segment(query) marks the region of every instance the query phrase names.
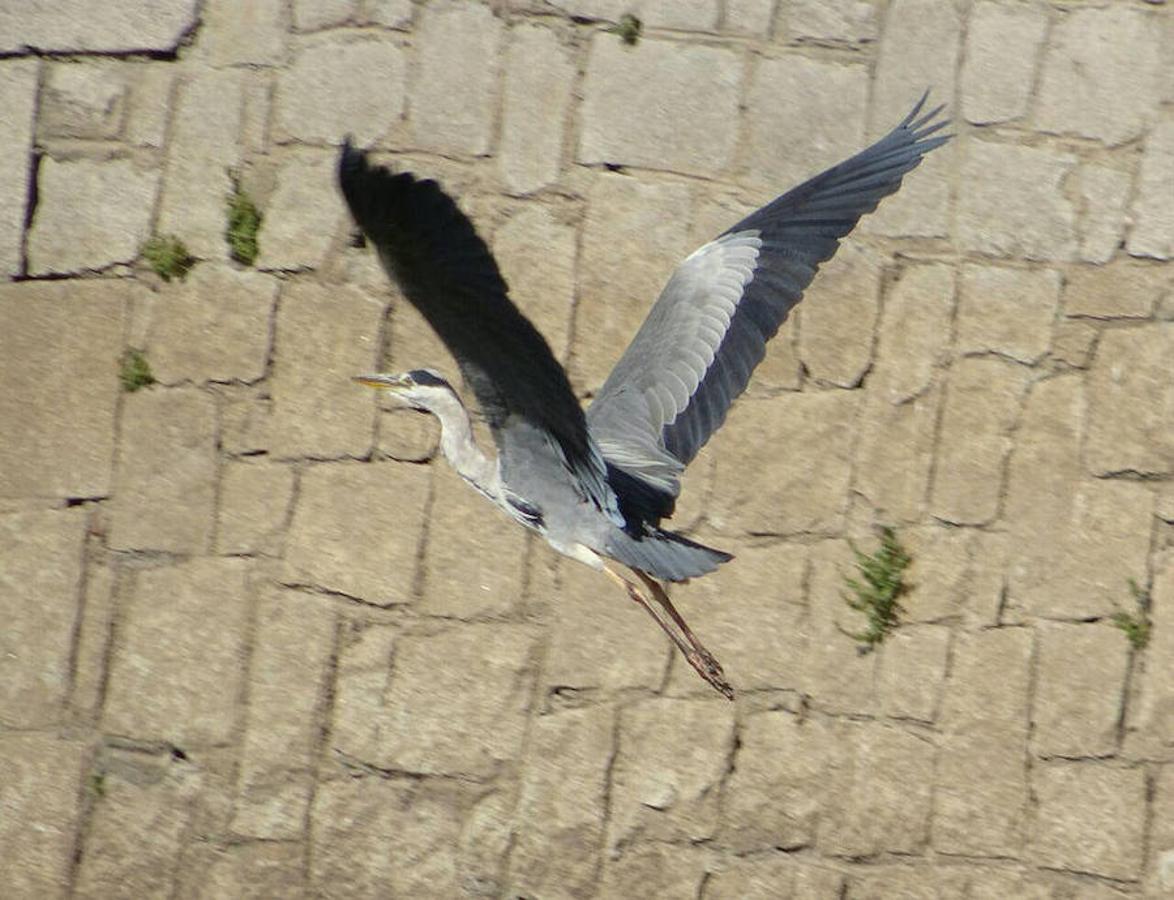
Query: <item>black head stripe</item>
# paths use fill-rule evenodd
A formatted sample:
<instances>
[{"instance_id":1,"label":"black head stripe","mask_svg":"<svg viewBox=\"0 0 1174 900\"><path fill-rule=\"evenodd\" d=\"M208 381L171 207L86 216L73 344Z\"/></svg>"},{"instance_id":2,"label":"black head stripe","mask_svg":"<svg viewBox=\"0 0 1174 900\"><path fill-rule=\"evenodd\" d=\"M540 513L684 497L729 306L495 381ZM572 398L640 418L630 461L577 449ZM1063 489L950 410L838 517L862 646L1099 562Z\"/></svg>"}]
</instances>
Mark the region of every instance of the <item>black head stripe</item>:
<instances>
[{"instance_id":1,"label":"black head stripe","mask_svg":"<svg viewBox=\"0 0 1174 900\"><path fill-rule=\"evenodd\" d=\"M430 371L423 369L417 369L409 372L408 375L417 385L426 386L448 387L448 383L442 378Z\"/></svg>"}]
</instances>

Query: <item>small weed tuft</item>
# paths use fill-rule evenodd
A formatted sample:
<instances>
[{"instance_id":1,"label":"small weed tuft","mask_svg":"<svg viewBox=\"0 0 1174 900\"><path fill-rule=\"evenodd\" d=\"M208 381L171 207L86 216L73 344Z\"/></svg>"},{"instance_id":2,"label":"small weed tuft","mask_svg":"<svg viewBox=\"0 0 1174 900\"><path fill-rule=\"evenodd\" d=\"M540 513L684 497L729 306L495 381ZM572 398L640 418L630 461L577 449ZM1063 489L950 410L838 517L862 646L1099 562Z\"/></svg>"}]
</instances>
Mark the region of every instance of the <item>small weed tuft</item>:
<instances>
[{"instance_id":1,"label":"small weed tuft","mask_svg":"<svg viewBox=\"0 0 1174 900\"><path fill-rule=\"evenodd\" d=\"M630 13L625 13L620 17L619 22L607 29L607 33L617 34L621 39L623 43L629 46L635 46L639 41L642 30L642 22L638 17Z\"/></svg>"},{"instance_id":2,"label":"small weed tuft","mask_svg":"<svg viewBox=\"0 0 1174 900\"><path fill-rule=\"evenodd\" d=\"M846 577L845 582L853 596L843 595L846 603L853 609L864 614L867 619L867 627L858 633L844 632L861 643L861 652L867 652L875 648L897 624L897 617L900 610L898 599L906 589L901 575L912 560L898 541L894 530L889 527L881 528L881 545L874 554L865 554L850 542L860 579Z\"/></svg>"},{"instance_id":3,"label":"small weed tuft","mask_svg":"<svg viewBox=\"0 0 1174 900\"><path fill-rule=\"evenodd\" d=\"M100 798L106 797L105 774L97 771L89 776L89 787L92 793Z\"/></svg>"},{"instance_id":4,"label":"small weed tuft","mask_svg":"<svg viewBox=\"0 0 1174 900\"><path fill-rule=\"evenodd\" d=\"M134 392L146 386L154 384L156 380L151 372L147 359L141 351L132 348L126 351L122 358L119 375L122 387L125 392Z\"/></svg>"},{"instance_id":5,"label":"small weed tuft","mask_svg":"<svg viewBox=\"0 0 1174 900\"><path fill-rule=\"evenodd\" d=\"M174 278L183 279L196 261L181 240L175 235L162 236L156 235L151 238L143 245L142 254L150 266L164 281L169 282Z\"/></svg>"},{"instance_id":6,"label":"small weed tuft","mask_svg":"<svg viewBox=\"0 0 1174 900\"><path fill-rule=\"evenodd\" d=\"M1142 589L1134 579L1130 578L1128 583L1137 611L1133 613L1119 611L1113 614L1112 623L1124 633L1134 650L1142 650L1147 646L1151 635L1152 623L1148 615L1150 607L1150 598L1147 592Z\"/></svg>"},{"instance_id":7,"label":"small weed tuft","mask_svg":"<svg viewBox=\"0 0 1174 900\"><path fill-rule=\"evenodd\" d=\"M228 225L226 231L226 238L229 244L232 258L242 264L250 266L254 263L259 251L257 235L262 223L262 215L250 196L242 189L238 181L233 180L233 193L228 197Z\"/></svg>"}]
</instances>

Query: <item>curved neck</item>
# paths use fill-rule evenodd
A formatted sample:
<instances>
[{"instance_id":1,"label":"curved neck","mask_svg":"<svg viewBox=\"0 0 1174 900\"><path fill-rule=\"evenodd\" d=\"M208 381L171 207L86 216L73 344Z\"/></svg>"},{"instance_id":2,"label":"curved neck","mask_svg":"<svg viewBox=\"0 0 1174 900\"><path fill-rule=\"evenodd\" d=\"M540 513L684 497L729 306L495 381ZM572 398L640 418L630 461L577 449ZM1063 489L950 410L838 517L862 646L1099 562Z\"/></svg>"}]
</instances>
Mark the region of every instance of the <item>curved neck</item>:
<instances>
[{"instance_id":1,"label":"curved neck","mask_svg":"<svg viewBox=\"0 0 1174 900\"><path fill-rule=\"evenodd\" d=\"M448 394L444 399L431 405L431 412L439 419L441 426L440 448L442 453L452 468L463 478L485 495L491 497L496 497L497 468L495 462L478 447L474 438L470 419L467 409L455 395Z\"/></svg>"}]
</instances>

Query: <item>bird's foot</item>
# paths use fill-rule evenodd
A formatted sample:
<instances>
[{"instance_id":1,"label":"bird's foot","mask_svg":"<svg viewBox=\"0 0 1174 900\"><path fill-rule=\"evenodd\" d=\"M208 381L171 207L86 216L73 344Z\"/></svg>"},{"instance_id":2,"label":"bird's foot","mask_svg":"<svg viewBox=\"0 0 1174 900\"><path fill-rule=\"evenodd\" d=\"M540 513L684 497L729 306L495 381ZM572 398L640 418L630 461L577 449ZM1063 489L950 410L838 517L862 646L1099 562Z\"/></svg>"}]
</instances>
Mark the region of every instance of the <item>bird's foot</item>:
<instances>
[{"instance_id":1,"label":"bird's foot","mask_svg":"<svg viewBox=\"0 0 1174 900\"><path fill-rule=\"evenodd\" d=\"M735 696L734 690L725 677L722 667L715 657L704 647L698 644L683 653L687 660L699 675L727 699L732 701Z\"/></svg>"}]
</instances>

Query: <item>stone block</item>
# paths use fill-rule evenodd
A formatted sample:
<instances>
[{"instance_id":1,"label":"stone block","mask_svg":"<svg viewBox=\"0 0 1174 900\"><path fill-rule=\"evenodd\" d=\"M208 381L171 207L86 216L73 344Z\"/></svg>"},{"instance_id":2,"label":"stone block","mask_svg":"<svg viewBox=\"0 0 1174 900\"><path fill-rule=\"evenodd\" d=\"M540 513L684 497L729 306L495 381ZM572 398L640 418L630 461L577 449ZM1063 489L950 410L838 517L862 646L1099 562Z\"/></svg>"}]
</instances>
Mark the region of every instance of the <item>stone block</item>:
<instances>
[{"instance_id":1,"label":"stone block","mask_svg":"<svg viewBox=\"0 0 1174 900\"><path fill-rule=\"evenodd\" d=\"M437 465L434 477L434 491L429 518L429 530L434 539L428 541L424 554L424 582L421 612L463 619L508 614L521 604L525 561L527 557L527 532L490 504L447 465Z\"/></svg>"},{"instance_id":2,"label":"stone block","mask_svg":"<svg viewBox=\"0 0 1174 900\"><path fill-rule=\"evenodd\" d=\"M365 11L372 22L378 25L389 28L408 28L411 24L413 4L411 0L368 0L365 4Z\"/></svg>"},{"instance_id":3,"label":"stone block","mask_svg":"<svg viewBox=\"0 0 1174 900\"><path fill-rule=\"evenodd\" d=\"M597 34L592 42L583 86L582 129L577 161L588 164L608 163L710 176L725 171L732 163L737 140L738 97L744 64L736 54L721 48L644 39L632 48L613 35Z\"/></svg>"},{"instance_id":4,"label":"stone block","mask_svg":"<svg viewBox=\"0 0 1174 900\"><path fill-rule=\"evenodd\" d=\"M947 627L934 625L904 625L888 635L881 649L878 676L878 692L883 713L889 717L929 722L936 718L944 686L950 638L950 631Z\"/></svg>"},{"instance_id":5,"label":"stone block","mask_svg":"<svg viewBox=\"0 0 1174 900\"><path fill-rule=\"evenodd\" d=\"M1106 615L1113 610L1109 598L1116 595L1128 579L1145 570L1151 523L1152 498L1143 484L1087 480L1078 453L1086 416L1084 390L1076 377L1058 377L1035 384L1028 399L1010 463L1004 513L1009 525L1010 548L1008 596L1010 606L1034 615L1072 619Z\"/></svg>"},{"instance_id":6,"label":"stone block","mask_svg":"<svg viewBox=\"0 0 1174 900\"><path fill-rule=\"evenodd\" d=\"M1051 36L1041 75L1035 122L1042 131L1097 139L1114 146L1139 137L1160 100L1161 36L1155 16L1125 7L1115 6L1101 9L1073 9L1058 22Z\"/></svg>"},{"instance_id":7,"label":"stone block","mask_svg":"<svg viewBox=\"0 0 1174 900\"><path fill-rule=\"evenodd\" d=\"M565 359L569 348L570 327L574 308L577 235L574 227L559 220L548 206L531 205L522 209L503 224L494 235L493 248L500 268L509 286L511 299L535 325L547 340L557 359Z\"/></svg>"},{"instance_id":8,"label":"stone block","mask_svg":"<svg viewBox=\"0 0 1174 900\"><path fill-rule=\"evenodd\" d=\"M124 398L120 434L121 443L111 515L110 546L119 549L145 549L197 553L207 550L212 531L215 497L216 443L216 406L210 394L191 388L155 389L139 391Z\"/></svg>"},{"instance_id":9,"label":"stone block","mask_svg":"<svg viewBox=\"0 0 1174 900\"><path fill-rule=\"evenodd\" d=\"M272 589L263 596L258 608L253 650L249 670L248 709L232 832L268 840L301 838L315 775L317 746L322 729L335 634L335 617L325 598Z\"/></svg>"},{"instance_id":10,"label":"stone block","mask_svg":"<svg viewBox=\"0 0 1174 900\"><path fill-rule=\"evenodd\" d=\"M417 51L411 93L409 122L414 146L431 151L479 156L489 154L492 145L494 112L498 87L499 56L503 38L503 24L486 5L440 0L423 9L415 28Z\"/></svg>"},{"instance_id":11,"label":"stone block","mask_svg":"<svg viewBox=\"0 0 1174 900\"><path fill-rule=\"evenodd\" d=\"M1148 883L1155 891L1154 896L1160 896L1160 891L1169 891L1174 888L1174 808L1174 767L1164 766L1159 771L1155 781L1152 803L1155 815L1150 837L1151 854L1153 858L1153 864L1150 870Z\"/></svg>"},{"instance_id":12,"label":"stone block","mask_svg":"<svg viewBox=\"0 0 1174 900\"><path fill-rule=\"evenodd\" d=\"M1165 190L1174 178L1174 122L1165 121L1154 125L1146 139L1138 177L1138 185L1131 208L1133 227L1129 235L1127 249L1131 255L1167 260L1174 256L1174 216L1168 203L1163 202Z\"/></svg>"},{"instance_id":13,"label":"stone block","mask_svg":"<svg viewBox=\"0 0 1174 900\"><path fill-rule=\"evenodd\" d=\"M1160 266L1137 264L1128 260L1119 260L1106 265L1073 267L1067 272L1063 293L1065 315L1104 319L1125 318L1151 318L1158 307L1164 294L1174 286L1174 278Z\"/></svg>"},{"instance_id":14,"label":"stone block","mask_svg":"<svg viewBox=\"0 0 1174 900\"><path fill-rule=\"evenodd\" d=\"M870 389L864 396L861 406L861 423L858 429L854 489L866 498L882 519L892 523L918 521L927 505L941 395L941 389L935 386L900 402L889 401L882 388Z\"/></svg>"},{"instance_id":15,"label":"stone block","mask_svg":"<svg viewBox=\"0 0 1174 900\"><path fill-rule=\"evenodd\" d=\"M823 267L808 292L807 301L799 309L798 345L800 358L810 377L817 382L846 388L857 387L871 366L875 326L878 318L881 288L882 262L878 255L850 241Z\"/></svg>"},{"instance_id":16,"label":"stone block","mask_svg":"<svg viewBox=\"0 0 1174 900\"><path fill-rule=\"evenodd\" d=\"M785 20L788 37L799 41L809 40L854 43L867 43L876 40L879 28L877 7L864 0L792 0Z\"/></svg>"},{"instance_id":17,"label":"stone block","mask_svg":"<svg viewBox=\"0 0 1174 900\"><path fill-rule=\"evenodd\" d=\"M38 203L28 236L28 271L35 275L63 274L102 269L118 263L129 263L138 256L140 247L149 235L151 214L159 181L159 171L146 170L128 159L95 160L81 159L61 161L46 156L38 167Z\"/></svg>"},{"instance_id":18,"label":"stone block","mask_svg":"<svg viewBox=\"0 0 1174 900\"><path fill-rule=\"evenodd\" d=\"M557 591L550 606L552 619L551 644L543 670L543 677L548 690L558 689L616 691L631 688L655 689L663 681L670 652L676 652L652 618L604 575L570 560L559 560Z\"/></svg>"},{"instance_id":19,"label":"stone block","mask_svg":"<svg viewBox=\"0 0 1174 900\"><path fill-rule=\"evenodd\" d=\"M323 266L339 223L347 215L343 201L335 183L335 157L333 153L319 152L287 154L276 175L276 185L267 205L259 237L259 253L255 264L261 270L285 270L316 269Z\"/></svg>"},{"instance_id":20,"label":"stone block","mask_svg":"<svg viewBox=\"0 0 1174 900\"><path fill-rule=\"evenodd\" d=\"M114 64L68 62L50 65L47 69L43 97L43 107L38 123L38 131L45 136L98 140L110 140L120 136L126 114L128 88L124 65Z\"/></svg>"},{"instance_id":21,"label":"stone block","mask_svg":"<svg viewBox=\"0 0 1174 900\"><path fill-rule=\"evenodd\" d=\"M872 134L878 137L902 120L927 86L932 86L936 103L951 103L956 95L955 76L960 49L962 28L961 14L955 6L929 0L896 0L887 11L880 43L872 95Z\"/></svg>"},{"instance_id":22,"label":"stone block","mask_svg":"<svg viewBox=\"0 0 1174 900\"><path fill-rule=\"evenodd\" d=\"M131 145L156 149L162 148L166 137L166 131L172 109L172 99L176 76L172 67L148 66L138 66L131 81L131 88L124 139Z\"/></svg>"},{"instance_id":23,"label":"stone block","mask_svg":"<svg viewBox=\"0 0 1174 900\"><path fill-rule=\"evenodd\" d=\"M279 142L296 141L334 146L349 132L360 146L384 137L402 117L405 103L407 67L404 50L390 39L352 38L340 32L333 32L318 38L308 39L295 53L292 62L278 77L275 105L276 138Z\"/></svg>"},{"instance_id":24,"label":"stone block","mask_svg":"<svg viewBox=\"0 0 1174 900\"><path fill-rule=\"evenodd\" d=\"M522 194L536 190L558 179L562 161L564 136L576 72L576 66L570 49L564 46L555 31L535 25L519 24L511 30L506 57L500 151L500 170L510 192Z\"/></svg>"},{"instance_id":25,"label":"stone block","mask_svg":"<svg viewBox=\"0 0 1174 900\"><path fill-rule=\"evenodd\" d=\"M1131 173L1108 166L1090 162L1082 165L1079 171L1079 190L1083 208L1079 223L1080 243L1079 254L1082 261L1099 264L1108 262L1124 242L1126 211L1133 179Z\"/></svg>"},{"instance_id":26,"label":"stone block","mask_svg":"<svg viewBox=\"0 0 1174 900\"><path fill-rule=\"evenodd\" d=\"M192 807L205 782L198 765L172 755L158 756L118 753L103 760L87 786L94 792L94 806L82 846L77 874L76 896L98 900L115 896L151 896L170 895L174 889L175 872L193 815Z\"/></svg>"},{"instance_id":27,"label":"stone block","mask_svg":"<svg viewBox=\"0 0 1174 900\"><path fill-rule=\"evenodd\" d=\"M1090 469L1097 475L1126 471L1147 474L1169 474L1174 472L1174 378L1174 323L1164 322L1138 329L1106 331L1102 337L1088 385L1090 406L1089 425L1085 454Z\"/></svg>"},{"instance_id":28,"label":"stone block","mask_svg":"<svg viewBox=\"0 0 1174 900\"><path fill-rule=\"evenodd\" d=\"M802 900L817 900L821 898L846 896L845 876L837 870L816 865L801 864L789 858L773 854L757 857L737 857L718 871L712 873L706 882L705 897L709 900L776 900L781 896Z\"/></svg>"},{"instance_id":29,"label":"stone block","mask_svg":"<svg viewBox=\"0 0 1174 900\"><path fill-rule=\"evenodd\" d=\"M599 897L617 900L649 893L665 900L691 900L701 896L712 857L704 848L664 844L637 844L624 850L619 857L608 861Z\"/></svg>"},{"instance_id":30,"label":"stone block","mask_svg":"<svg viewBox=\"0 0 1174 900\"><path fill-rule=\"evenodd\" d=\"M1174 665L1174 553L1167 549L1155 555L1153 569L1156 574L1151 589L1151 633L1144 657L1144 668L1134 674L1138 687L1135 697L1131 697L1127 725L1126 748L1130 756L1170 757L1170 751L1174 746L1174 685L1168 675ZM1115 596L1122 599L1118 606L1134 610L1126 605L1131 601L1122 589ZM1172 831L1170 849L1174 849L1174 831ZM1174 830L1174 821L1169 825Z\"/></svg>"},{"instance_id":31,"label":"stone block","mask_svg":"<svg viewBox=\"0 0 1174 900\"><path fill-rule=\"evenodd\" d=\"M533 721L528 758L523 771L516 816L517 830L510 861L515 880L510 887L510 895L549 896L590 896L598 879L609 768L614 745L614 713L609 706L595 706L536 717Z\"/></svg>"},{"instance_id":32,"label":"stone block","mask_svg":"<svg viewBox=\"0 0 1174 900\"><path fill-rule=\"evenodd\" d=\"M1075 167L1076 157L1042 147L1035 148L973 140L964 145L961 178L970 188L959 195L957 234L963 249L990 256L1021 257L1033 260L1070 260L1077 250L1075 205L1065 196L1062 184Z\"/></svg>"},{"instance_id":33,"label":"stone block","mask_svg":"<svg viewBox=\"0 0 1174 900\"><path fill-rule=\"evenodd\" d=\"M217 390L221 397L220 411L220 437L221 447L226 453L234 456L256 454L268 451L271 445L272 401L268 394L268 385L263 383L255 386L228 385Z\"/></svg>"},{"instance_id":34,"label":"stone block","mask_svg":"<svg viewBox=\"0 0 1174 900\"><path fill-rule=\"evenodd\" d=\"M269 349L270 322L279 284L277 280L259 273L210 264L196 266L182 282L165 287L157 294L152 309L146 349L153 375L162 383L217 381L257 381L264 375Z\"/></svg>"},{"instance_id":35,"label":"stone block","mask_svg":"<svg viewBox=\"0 0 1174 900\"><path fill-rule=\"evenodd\" d=\"M82 509L31 512L0 515L0 618L5 624L0 634L0 723L9 728L36 728L60 724L64 716L66 696L70 686L73 638L79 617L86 516Z\"/></svg>"},{"instance_id":36,"label":"stone block","mask_svg":"<svg viewBox=\"0 0 1174 900\"><path fill-rule=\"evenodd\" d=\"M901 271L887 292L879 331L877 357L870 380L891 404L900 404L925 392L936 379L938 370L949 358L950 324L954 316L957 275L952 267L939 263L909 265Z\"/></svg>"},{"instance_id":37,"label":"stone block","mask_svg":"<svg viewBox=\"0 0 1174 900\"><path fill-rule=\"evenodd\" d=\"M0 771L5 772L0 787L0 802L6 812L0 820L0 882L12 897L64 897L68 895L84 769L89 752L85 744L34 733L6 733L0 739Z\"/></svg>"},{"instance_id":38,"label":"stone block","mask_svg":"<svg viewBox=\"0 0 1174 900\"><path fill-rule=\"evenodd\" d=\"M181 748L227 742L233 737L238 712L230 701L239 695L252 591L247 581L251 563L238 559L198 559L175 566L141 571L135 578L133 590L124 602L120 632L111 664L103 727L105 731L145 740L165 740Z\"/></svg>"},{"instance_id":39,"label":"stone block","mask_svg":"<svg viewBox=\"0 0 1174 900\"><path fill-rule=\"evenodd\" d=\"M360 643L343 651L340 666L333 741L338 752L376 767L425 774L452 775L481 780L494 776L502 765L520 756L533 677L537 635L531 627L501 624L460 625L430 636L396 636L393 644L384 629L368 629Z\"/></svg>"},{"instance_id":40,"label":"stone block","mask_svg":"<svg viewBox=\"0 0 1174 900\"><path fill-rule=\"evenodd\" d=\"M16 0L0 10L0 52L27 52L28 47L44 51L112 53L174 50L198 21L198 0L162 0L147 7L136 0L113 0L97 3L92 0L67 0L47 6L34 0Z\"/></svg>"},{"instance_id":41,"label":"stone block","mask_svg":"<svg viewBox=\"0 0 1174 900\"><path fill-rule=\"evenodd\" d=\"M912 558L905 580L909 591L901 599L905 619L912 622L937 622L960 618L971 626L991 626L998 623L1004 587L1007 552L1007 536L999 532L931 526L926 528L901 531L900 537Z\"/></svg>"},{"instance_id":42,"label":"stone block","mask_svg":"<svg viewBox=\"0 0 1174 900\"><path fill-rule=\"evenodd\" d=\"M1124 698L1126 672L1129 661L1128 645L1117 630L1103 624L1048 624L1040 627L1037 684L1033 707L1033 744L1036 754L1045 757L1104 757L1112 755L1117 745L1117 727Z\"/></svg>"},{"instance_id":43,"label":"stone block","mask_svg":"<svg viewBox=\"0 0 1174 900\"><path fill-rule=\"evenodd\" d=\"M292 8L294 29L304 32L346 24L355 14L358 3L354 0L293 0Z\"/></svg>"},{"instance_id":44,"label":"stone block","mask_svg":"<svg viewBox=\"0 0 1174 900\"><path fill-rule=\"evenodd\" d=\"M987 0L972 7L967 33L965 55L961 71L961 112L972 123L982 125L1016 120L1026 115L1040 50L1044 43L1048 24L1048 14L1043 8L1010 6Z\"/></svg>"},{"instance_id":45,"label":"stone block","mask_svg":"<svg viewBox=\"0 0 1174 900\"><path fill-rule=\"evenodd\" d=\"M760 58L756 62L746 101L749 130L746 151L746 163L754 181L773 193L781 193L864 148L867 103L868 73L863 66L847 66L792 54L775 59Z\"/></svg>"},{"instance_id":46,"label":"stone block","mask_svg":"<svg viewBox=\"0 0 1174 900\"><path fill-rule=\"evenodd\" d=\"M296 842L265 842L237 843L210 853L210 861L196 863L190 859L197 854L191 853L186 860L186 879L182 880L176 900L200 900L207 897L232 897L241 900L266 900L277 897L299 900L307 896L305 880L305 848Z\"/></svg>"},{"instance_id":47,"label":"stone block","mask_svg":"<svg viewBox=\"0 0 1174 900\"><path fill-rule=\"evenodd\" d=\"M242 162L242 121L245 73L238 69L196 69L180 86L176 94L172 128L167 140L166 170L157 228L159 234L177 234L196 257L223 260L228 258L229 249L225 234L228 222L228 201L233 187L231 174Z\"/></svg>"},{"instance_id":48,"label":"stone block","mask_svg":"<svg viewBox=\"0 0 1174 900\"><path fill-rule=\"evenodd\" d=\"M992 521L998 516L1007 456L1012 446L1012 430L1017 421L1030 373L1025 367L996 359L958 359L951 368L941 422L931 504L935 518L956 524L981 525Z\"/></svg>"},{"instance_id":49,"label":"stone block","mask_svg":"<svg viewBox=\"0 0 1174 900\"><path fill-rule=\"evenodd\" d=\"M270 430L273 451L279 458L361 456L367 452L373 436L374 408L370 391L352 383L352 376L372 371L379 355L378 338L382 306L350 286L328 287L304 280L283 288L276 320L275 355L271 378L273 413Z\"/></svg>"},{"instance_id":50,"label":"stone block","mask_svg":"<svg viewBox=\"0 0 1174 900\"><path fill-rule=\"evenodd\" d=\"M294 487L295 474L292 467L251 459L226 462L221 470L216 535L216 551L222 554L243 555L261 554L278 556L289 516Z\"/></svg>"},{"instance_id":51,"label":"stone block","mask_svg":"<svg viewBox=\"0 0 1174 900\"><path fill-rule=\"evenodd\" d=\"M0 63L0 110L4 110L0 132L0 274L8 277L22 272L22 244L32 168L30 158L34 134L39 61L35 59L8 59Z\"/></svg>"},{"instance_id":52,"label":"stone block","mask_svg":"<svg viewBox=\"0 0 1174 900\"><path fill-rule=\"evenodd\" d=\"M612 770L611 813L606 844L612 850L635 839L700 841L714 836L718 823L718 786L727 771L734 744L733 707L715 695L712 699L698 700L649 699L621 709L619 746ZM687 754L679 751L685 745L691 748Z\"/></svg>"},{"instance_id":53,"label":"stone block","mask_svg":"<svg viewBox=\"0 0 1174 900\"><path fill-rule=\"evenodd\" d=\"M775 10L773 0L727 0L725 7L724 30L729 32L767 38L771 35Z\"/></svg>"},{"instance_id":54,"label":"stone block","mask_svg":"<svg viewBox=\"0 0 1174 900\"><path fill-rule=\"evenodd\" d=\"M430 473L426 467L396 463L370 464L341 463L314 466L303 472L285 550L285 582L334 590L370 604L382 606L413 602L430 490Z\"/></svg>"},{"instance_id":55,"label":"stone block","mask_svg":"<svg viewBox=\"0 0 1174 900\"><path fill-rule=\"evenodd\" d=\"M109 494L114 451L115 415L119 389L117 371L127 313L127 300L135 292L123 281L89 280L80 282L30 282L0 285L0 379L6 387L0 394L0 422L4 423L5 440L0 441L0 497L99 497Z\"/></svg>"},{"instance_id":56,"label":"stone block","mask_svg":"<svg viewBox=\"0 0 1174 900\"><path fill-rule=\"evenodd\" d=\"M637 330L677 264L688 253L686 224L689 218L690 200L687 187L676 184L644 183L631 176L607 173L600 175L588 191L588 207L582 235L575 332L570 371L577 391L597 391Z\"/></svg>"},{"instance_id":57,"label":"stone block","mask_svg":"<svg viewBox=\"0 0 1174 900\"><path fill-rule=\"evenodd\" d=\"M825 533L838 531L845 513L858 408L857 398L839 391L812 391L741 403L736 407L714 445L716 458L715 495L718 499L710 513L711 524L719 530L777 534L806 532ZM788 446L786 454L769 453L765 448Z\"/></svg>"},{"instance_id":58,"label":"stone block","mask_svg":"<svg viewBox=\"0 0 1174 900\"><path fill-rule=\"evenodd\" d=\"M1050 867L1125 881L1138 879L1143 861L1147 787L1145 771L1139 767L1126 769L1096 762L1064 762L1038 765L1033 770L1032 786L1038 805L1029 850L1039 863Z\"/></svg>"},{"instance_id":59,"label":"stone block","mask_svg":"<svg viewBox=\"0 0 1174 900\"><path fill-rule=\"evenodd\" d=\"M241 3L230 0L213 0L200 11L202 19L196 55L215 67L240 65L261 66L279 66L286 60L286 38L290 25L287 4L279 0L263 0L259 2Z\"/></svg>"},{"instance_id":60,"label":"stone block","mask_svg":"<svg viewBox=\"0 0 1174 900\"><path fill-rule=\"evenodd\" d=\"M1050 353L1051 358L1062 365L1073 368L1087 368L1092 355L1094 345L1101 331L1086 321L1070 319L1062 319L1055 325Z\"/></svg>"},{"instance_id":61,"label":"stone block","mask_svg":"<svg viewBox=\"0 0 1174 900\"><path fill-rule=\"evenodd\" d=\"M318 786L311 815L310 886L311 895L355 898L412 897L456 897L463 894L456 853L462 822L474 798L468 788L456 782L385 779L369 775L332 780Z\"/></svg>"},{"instance_id":62,"label":"stone block","mask_svg":"<svg viewBox=\"0 0 1174 900\"><path fill-rule=\"evenodd\" d=\"M1018 269L971 264L962 268L960 283L956 346L960 353L991 351L1029 365L1038 362L1048 351L1057 310L1061 283L1060 273L1051 269Z\"/></svg>"}]
</instances>

